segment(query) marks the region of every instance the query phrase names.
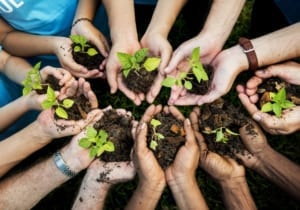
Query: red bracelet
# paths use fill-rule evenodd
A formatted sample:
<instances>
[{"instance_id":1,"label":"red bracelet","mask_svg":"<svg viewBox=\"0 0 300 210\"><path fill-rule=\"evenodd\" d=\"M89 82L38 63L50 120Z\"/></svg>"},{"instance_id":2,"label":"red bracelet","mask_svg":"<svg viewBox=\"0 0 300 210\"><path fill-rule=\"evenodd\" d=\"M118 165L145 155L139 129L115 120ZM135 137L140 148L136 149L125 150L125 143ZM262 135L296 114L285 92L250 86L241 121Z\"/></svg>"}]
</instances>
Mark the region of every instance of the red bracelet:
<instances>
[{"instance_id":1,"label":"red bracelet","mask_svg":"<svg viewBox=\"0 0 300 210\"><path fill-rule=\"evenodd\" d=\"M256 70L258 67L258 60L256 55L255 50L250 40L246 38L242 37L238 40L239 44L243 49L243 51L246 55L248 60L249 66L249 70Z\"/></svg>"},{"instance_id":2,"label":"red bracelet","mask_svg":"<svg viewBox=\"0 0 300 210\"><path fill-rule=\"evenodd\" d=\"M83 21L87 21L91 23L93 23L91 22L93 21L88 18L78 18L77 21L76 19L72 25L73 28L78 22Z\"/></svg>"}]
</instances>

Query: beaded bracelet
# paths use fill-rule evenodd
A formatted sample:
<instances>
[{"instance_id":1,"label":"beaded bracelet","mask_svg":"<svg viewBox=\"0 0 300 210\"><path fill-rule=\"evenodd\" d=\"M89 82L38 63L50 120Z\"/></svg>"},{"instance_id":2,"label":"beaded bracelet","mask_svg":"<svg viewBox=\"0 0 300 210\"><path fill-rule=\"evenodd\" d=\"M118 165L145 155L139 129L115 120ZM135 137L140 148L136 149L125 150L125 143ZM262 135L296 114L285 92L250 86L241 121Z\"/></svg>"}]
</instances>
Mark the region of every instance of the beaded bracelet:
<instances>
[{"instance_id":1,"label":"beaded bracelet","mask_svg":"<svg viewBox=\"0 0 300 210\"><path fill-rule=\"evenodd\" d=\"M91 23L93 23L91 22L93 21L88 18L78 18L77 21L76 19L72 25L73 28L78 22L84 21L87 21Z\"/></svg>"},{"instance_id":2,"label":"beaded bracelet","mask_svg":"<svg viewBox=\"0 0 300 210\"><path fill-rule=\"evenodd\" d=\"M61 155L59 151L58 151L56 152L55 152L53 156L53 160L56 166L60 172L67 176L71 178L75 176L76 176L77 173L71 170L68 165L67 166Z\"/></svg>"}]
</instances>

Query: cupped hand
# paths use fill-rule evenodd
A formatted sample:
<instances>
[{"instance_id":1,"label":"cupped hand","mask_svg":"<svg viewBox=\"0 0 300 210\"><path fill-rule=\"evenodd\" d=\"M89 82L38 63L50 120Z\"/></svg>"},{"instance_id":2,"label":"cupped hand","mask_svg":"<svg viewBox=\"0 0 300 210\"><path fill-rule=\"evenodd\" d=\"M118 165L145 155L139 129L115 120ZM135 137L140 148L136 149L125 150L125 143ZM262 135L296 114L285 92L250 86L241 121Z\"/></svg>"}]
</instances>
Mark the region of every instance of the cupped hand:
<instances>
[{"instance_id":1,"label":"cupped hand","mask_svg":"<svg viewBox=\"0 0 300 210\"><path fill-rule=\"evenodd\" d=\"M199 127L198 123L199 123L198 117L200 112L199 108L195 108L190 115L190 119L194 129L196 138L200 147L200 155L199 166L203 169L218 182L230 182L236 179L243 178L245 177L245 170L243 166L239 164L231 158L217 154L208 150L207 145L203 136L199 131Z\"/></svg>"},{"instance_id":2,"label":"cupped hand","mask_svg":"<svg viewBox=\"0 0 300 210\"><path fill-rule=\"evenodd\" d=\"M152 85L150 89L146 95L146 99L148 103L152 103L160 92L162 86L162 82L165 74L163 70L167 65L171 57L172 51L172 47L167 39L158 33L150 33L152 34L145 33L141 40L141 44L142 48L147 48L149 49L149 53L151 56L155 56L160 57L161 61L158 69L159 71L157 76Z\"/></svg>"},{"instance_id":3,"label":"cupped hand","mask_svg":"<svg viewBox=\"0 0 300 210\"><path fill-rule=\"evenodd\" d=\"M106 74L107 80L110 86L110 91L113 95L118 89L122 92L131 100L132 100L134 104L139 105L140 105L143 100L144 100L145 96L144 94L137 94L132 91L128 89L123 81L122 71L121 70L122 68L117 56L118 51L119 52L126 53L132 55L138 50L141 48L140 44L136 39L135 41L129 42L120 42L114 43L109 54L106 65Z\"/></svg>"},{"instance_id":4,"label":"cupped hand","mask_svg":"<svg viewBox=\"0 0 300 210\"><path fill-rule=\"evenodd\" d=\"M245 153L241 154L242 153L237 153L236 156L240 159L241 159L245 166L252 168L259 167L260 161L260 159L264 157L264 152L269 146L266 138L264 134L257 124L255 122L251 121L251 122L240 128L240 132L241 138L245 146L249 153Z\"/></svg>"},{"instance_id":5,"label":"cupped hand","mask_svg":"<svg viewBox=\"0 0 300 210\"><path fill-rule=\"evenodd\" d=\"M289 134L294 132L300 129L300 106L296 106L289 109L283 110L280 118L274 115L262 112L257 108L256 104L251 101L251 96L250 96L246 93L246 89L244 86L240 85L238 86L237 87L238 95L241 102L251 116L256 121L262 126L264 130L271 134L275 135L282 134Z\"/></svg>"},{"instance_id":6,"label":"cupped hand","mask_svg":"<svg viewBox=\"0 0 300 210\"><path fill-rule=\"evenodd\" d=\"M167 168L165 173L167 181L168 182L178 181L178 180L182 181L191 179L195 176L195 172L198 166L199 159L200 155L200 151L192 128L191 123L189 119L184 120L184 127L186 135L186 140L185 144L181 147L176 155L174 162Z\"/></svg>"}]
</instances>

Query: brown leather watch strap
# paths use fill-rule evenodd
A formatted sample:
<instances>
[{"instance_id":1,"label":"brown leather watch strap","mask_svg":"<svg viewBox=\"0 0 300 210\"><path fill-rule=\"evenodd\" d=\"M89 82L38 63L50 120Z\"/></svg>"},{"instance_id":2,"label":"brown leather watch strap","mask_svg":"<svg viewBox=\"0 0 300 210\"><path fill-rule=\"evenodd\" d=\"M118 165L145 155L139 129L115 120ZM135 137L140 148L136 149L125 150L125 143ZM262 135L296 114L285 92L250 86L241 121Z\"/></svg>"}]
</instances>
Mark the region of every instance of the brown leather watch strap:
<instances>
[{"instance_id":1,"label":"brown leather watch strap","mask_svg":"<svg viewBox=\"0 0 300 210\"><path fill-rule=\"evenodd\" d=\"M239 45L243 48L243 52L246 54L249 64L249 70L256 70L258 67L258 62L256 54L253 46L250 40L244 37L240 37L242 38L239 38Z\"/></svg>"}]
</instances>

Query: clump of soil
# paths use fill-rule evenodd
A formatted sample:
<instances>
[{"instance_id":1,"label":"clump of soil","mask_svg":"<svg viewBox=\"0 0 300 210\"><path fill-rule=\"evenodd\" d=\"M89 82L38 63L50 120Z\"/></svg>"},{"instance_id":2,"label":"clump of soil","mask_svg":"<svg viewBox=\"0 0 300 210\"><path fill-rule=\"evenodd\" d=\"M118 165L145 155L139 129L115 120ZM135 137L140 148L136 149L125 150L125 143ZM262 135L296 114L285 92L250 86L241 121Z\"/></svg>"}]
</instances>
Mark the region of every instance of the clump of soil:
<instances>
[{"instance_id":1,"label":"clump of soil","mask_svg":"<svg viewBox=\"0 0 300 210\"><path fill-rule=\"evenodd\" d=\"M42 85L42 89L38 90L36 90L37 93L41 95L44 94L48 93L47 92L48 84L54 91L58 91L62 88L61 87L59 84L59 80L55 77L52 75L48 75L45 81Z\"/></svg>"},{"instance_id":2,"label":"clump of soil","mask_svg":"<svg viewBox=\"0 0 300 210\"><path fill-rule=\"evenodd\" d=\"M133 146L133 138L131 132L132 127L132 123L133 117L126 115L125 116L120 114L114 109L110 109L105 111L103 117L99 121L94 124L94 128L98 131L102 129L108 133L108 139L114 143L115 148L115 152L106 152L101 155L100 159L106 162L113 162L130 161L130 153Z\"/></svg>"},{"instance_id":3,"label":"clump of soil","mask_svg":"<svg viewBox=\"0 0 300 210\"><path fill-rule=\"evenodd\" d=\"M257 92L258 94L260 99L257 105L261 109L262 105L270 101L270 97L269 93L272 92L277 93L281 88L285 88L286 92L286 99L292 101L295 105L300 105L300 86L295 85L288 83L281 79L277 77L273 77L263 81L263 83L259 85Z\"/></svg>"},{"instance_id":4,"label":"clump of soil","mask_svg":"<svg viewBox=\"0 0 300 210\"><path fill-rule=\"evenodd\" d=\"M191 76L191 80L190 80L192 84L192 89L186 91L192 94L201 95L205 95L208 91L211 83L211 79L213 75L213 71L212 66L208 65L207 64L204 68L207 74L209 79L207 81L201 80L201 83L199 83L193 73Z\"/></svg>"},{"instance_id":5,"label":"clump of soil","mask_svg":"<svg viewBox=\"0 0 300 210\"><path fill-rule=\"evenodd\" d=\"M91 105L88 99L83 95L79 95L79 96L70 97L69 99L74 100L74 102L73 106L65 110L68 114L68 120L74 120L76 121L81 119L85 119L87 116L87 115L92 109ZM60 117L55 114L55 119L61 119ZM61 101L58 103L62 103L62 101ZM54 108L56 108L55 106Z\"/></svg>"},{"instance_id":6,"label":"clump of soil","mask_svg":"<svg viewBox=\"0 0 300 210\"><path fill-rule=\"evenodd\" d=\"M100 64L103 62L104 58L104 57L99 51L95 45L89 42L88 43L88 47L84 47L86 52L87 48L93 47L98 53L98 54L91 56L86 53L82 52L76 52L72 51L72 55L74 60L79 64L83 65L84 66L89 70L95 69L99 69ZM72 49L74 49L75 46L80 44L73 43L72 45Z\"/></svg>"},{"instance_id":7,"label":"clump of soil","mask_svg":"<svg viewBox=\"0 0 300 210\"><path fill-rule=\"evenodd\" d=\"M127 87L131 90L136 93L142 93L146 94L149 90L152 84L158 73L158 71L156 70L150 72L143 68L142 67L139 71L131 70L127 76L126 78L123 74L123 80Z\"/></svg>"},{"instance_id":8,"label":"clump of soil","mask_svg":"<svg viewBox=\"0 0 300 210\"><path fill-rule=\"evenodd\" d=\"M221 155L227 155L232 158L236 159L234 153L240 153L244 154L246 149L244 145L241 140L239 135L227 135L228 140L227 143L216 142L216 134L212 133L208 134L203 132L212 131L221 127L227 128L236 133L239 133L239 128L247 124L249 120L239 109L235 107L227 101L221 98L210 104L206 104L201 107L201 113L199 117L199 124L200 132L202 132L207 143L208 149Z\"/></svg>"},{"instance_id":9,"label":"clump of soil","mask_svg":"<svg viewBox=\"0 0 300 210\"><path fill-rule=\"evenodd\" d=\"M158 120L162 123L156 129L156 131L164 136L164 138L158 141L158 145L155 150L154 150L149 147L152 150L157 160L160 165L164 170L173 163L174 160L179 149L185 142L185 135L183 126L183 122L175 118L173 115L162 112L154 116L154 119ZM154 132L150 123L148 123L147 144L149 146Z\"/></svg>"}]
</instances>

